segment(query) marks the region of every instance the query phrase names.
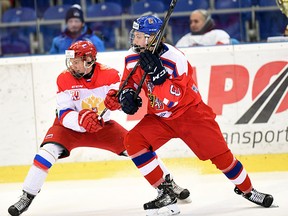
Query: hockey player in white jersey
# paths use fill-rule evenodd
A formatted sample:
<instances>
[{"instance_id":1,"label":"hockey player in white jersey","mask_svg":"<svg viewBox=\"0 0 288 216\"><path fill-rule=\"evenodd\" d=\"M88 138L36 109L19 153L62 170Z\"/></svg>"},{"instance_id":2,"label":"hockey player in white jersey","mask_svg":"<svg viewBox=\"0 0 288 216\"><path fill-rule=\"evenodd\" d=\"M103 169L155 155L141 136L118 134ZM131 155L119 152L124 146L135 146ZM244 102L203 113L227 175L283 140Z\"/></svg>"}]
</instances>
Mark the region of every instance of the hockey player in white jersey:
<instances>
[{"instance_id":1,"label":"hockey player in white jersey","mask_svg":"<svg viewBox=\"0 0 288 216\"><path fill-rule=\"evenodd\" d=\"M92 147L107 150L121 156L127 156L123 143L123 140L127 133L127 130L116 122L110 119L108 110L104 117L99 119L97 113L102 112L105 107L116 109L120 108L118 101L113 102L113 98L109 100L104 99L115 92L112 90L118 87L120 80L118 71L96 61L97 50L91 42L85 41L78 41L70 46L66 54L66 60L67 70L65 70L58 76L57 81L58 92L56 97L57 105L57 115L52 126L48 130L41 145L39 152L35 155L33 163L25 179L23 186L23 193L19 201L9 207L8 211L11 216L18 216L28 209L34 198L38 194L42 187L50 169L58 159L68 157L73 149L77 147ZM180 187L173 181L173 185L175 194L179 199L184 199L189 198L189 191Z\"/></svg>"}]
</instances>

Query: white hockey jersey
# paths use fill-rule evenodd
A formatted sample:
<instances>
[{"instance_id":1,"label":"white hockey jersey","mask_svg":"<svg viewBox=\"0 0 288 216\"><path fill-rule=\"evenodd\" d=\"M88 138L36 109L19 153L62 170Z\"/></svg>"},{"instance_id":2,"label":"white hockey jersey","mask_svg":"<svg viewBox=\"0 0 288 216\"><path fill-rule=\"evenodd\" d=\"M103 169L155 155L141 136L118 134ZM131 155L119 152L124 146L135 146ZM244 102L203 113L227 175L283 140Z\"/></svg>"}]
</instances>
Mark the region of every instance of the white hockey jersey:
<instances>
[{"instance_id":1,"label":"white hockey jersey","mask_svg":"<svg viewBox=\"0 0 288 216\"><path fill-rule=\"evenodd\" d=\"M72 76L69 71L65 71L60 74L57 79L57 84L58 90L56 99L57 103L57 111L60 122L64 127L80 132L85 132L85 129L79 126L78 121L78 112L83 109L88 109L96 111L99 115L103 111L105 107L104 102L107 92L111 89L118 89L120 78L119 72L116 70L100 63L96 63L94 70L93 76L89 79L83 79L85 78L78 79ZM103 117L104 121L110 120L110 113L108 110Z\"/></svg>"}]
</instances>

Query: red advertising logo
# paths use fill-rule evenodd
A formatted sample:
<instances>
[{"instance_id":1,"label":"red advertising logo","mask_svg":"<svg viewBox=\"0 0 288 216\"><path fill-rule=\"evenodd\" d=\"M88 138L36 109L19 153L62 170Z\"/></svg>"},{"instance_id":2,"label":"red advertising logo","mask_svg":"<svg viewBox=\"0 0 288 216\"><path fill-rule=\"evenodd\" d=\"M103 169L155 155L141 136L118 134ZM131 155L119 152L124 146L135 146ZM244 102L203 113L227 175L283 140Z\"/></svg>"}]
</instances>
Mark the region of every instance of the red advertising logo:
<instances>
[{"instance_id":1,"label":"red advertising logo","mask_svg":"<svg viewBox=\"0 0 288 216\"><path fill-rule=\"evenodd\" d=\"M267 63L260 67L253 79L246 68L241 65L223 65L211 66L209 89L208 90L208 98L207 102L209 106L211 106L217 115L222 115L224 105L236 103L242 100L246 96L249 89L249 83L253 81L252 88L252 95L250 96L252 100L252 105L248 105L247 110L235 124L246 124L251 121L254 123L263 123L267 122L273 113L278 113L286 111L288 108L288 95L287 91L288 81L288 61L276 61ZM134 116L128 116L128 120L140 120L146 112L147 103L147 99L142 91L140 95L144 101L142 107ZM225 84L228 79L232 81L232 86L229 90L225 89ZM197 81L196 77L193 78Z\"/></svg>"}]
</instances>

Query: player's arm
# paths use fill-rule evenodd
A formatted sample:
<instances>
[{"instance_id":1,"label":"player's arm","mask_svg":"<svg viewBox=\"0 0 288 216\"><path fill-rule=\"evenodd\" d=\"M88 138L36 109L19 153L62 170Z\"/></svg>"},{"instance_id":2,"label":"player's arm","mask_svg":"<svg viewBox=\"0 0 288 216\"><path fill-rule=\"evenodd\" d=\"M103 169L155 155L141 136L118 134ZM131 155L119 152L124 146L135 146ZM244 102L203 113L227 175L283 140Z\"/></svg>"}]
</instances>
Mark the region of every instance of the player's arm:
<instances>
[{"instance_id":1,"label":"player's arm","mask_svg":"<svg viewBox=\"0 0 288 216\"><path fill-rule=\"evenodd\" d=\"M120 86L121 87L123 86L125 82L126 82L126 83L123 89L130 88L134 90L136 90L137 86L138 86L136 82L134 80L134 75L135 77L138 72L138 68L134 73L135 74L131 76L130 79L126 80L129 75L133 69L134 68L128 68L128 67L126 64L123 72L123 75L121 79Z\"/></svg>"},{"instance_id":2,"label":"player's arm","mask_svg":"<svg viewBox=\"0 0 288 216\"><path fill-rule=\"evenodd\" d=\"M149 51L146 51L140 54L140 65L143 70L150 76L150 79L154 86L152 93L167 105L172 103L177 104L182 98L186 90L187 82L188 82L187 77L185 71L187 71L188 66L184 67L178 69L185 72L169 75L165 67L164 67L160 58L157 54L153 54ZM177 67L174 71L178 71ZM187 62L182 62L187 65Z\"/></svg>"},{"instance_id":3,"label":"player's arm","mask_svg":"<svg viewBox=\"0 0 288 216\"><path fill-rule=\"evenodd\" d=\"M99 121L97 113L93 111L88 109L84 109L80 111L79 112L74 109L73 104L70 100L71 96L67 93L63 92L61 92L57 94L57 113L60 124L61 124L65 127L78 132L85 132L94 133L101 129L102 129L103 125L104 125L102 117Z\"/></svg>"},{"instance_id":4,"label":"player's arm","mask_svg":"<svg viewBox=\"0 0 288 216\"><path fill-rule=\"evenodd\" d=\"M122 110L123 111L127 114L131 115L135 114L142 105L142 101L141 96L140 98L138 94L136 97L136 91L137 85L135 81L134 80L134 76L137 76L138 70L140 70L140 67L136 69L135 73L128 80L127 78L131 72L132 68L128 69L127 65L126 63L123 75L120 86L124 86L122 91L118 93L118 97ZM124 83L126 83L125 87Z\"/></svg>"},{"instance_id":5,"label":"player's arm","mask_svg":"<svg viewBox=\"0 0 288 216\"><path fill-rule=\"evenodd\" d=\"M78 112L73 102L72 97L69 91L69 87L66 82L64 72L58 76L57 80L57 84L58 90L56 97L57 107L57 116L61 125L72 130L79 132L92 132L90 133L96 132L103 127L103 119L98 120L98 114L90 110L82 110Z\"/></svg>"},{"instance_id":6,"label":"player's arm","mask_svg":"<svg viewBox=\"0 0 288 216\"><path fill-rule=\"evenodd\" d=\"M78 117L79 113L76 111L75 110L74 104L71 101L71 95L67 92L59 91L56 96L57 108L57 116L59 120L60 124L67 128L71 129L78 132L85 132L85 129L80 126L78 122Z\"/></svg>"}]
</instances>

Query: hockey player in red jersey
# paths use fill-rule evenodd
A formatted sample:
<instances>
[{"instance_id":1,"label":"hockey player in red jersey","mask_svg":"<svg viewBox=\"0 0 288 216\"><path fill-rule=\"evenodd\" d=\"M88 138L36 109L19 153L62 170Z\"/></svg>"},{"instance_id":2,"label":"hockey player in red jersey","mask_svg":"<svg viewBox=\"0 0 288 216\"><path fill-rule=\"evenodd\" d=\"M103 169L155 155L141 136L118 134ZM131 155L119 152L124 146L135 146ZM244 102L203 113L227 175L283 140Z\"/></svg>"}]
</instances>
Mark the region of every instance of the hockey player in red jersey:
<instances>
[{"instance_id":1,"label":"hockey player in red jersey","mask_svg":"<svg viewBox=\"0 0 288 216\"><path fill-rule=\"evenodd\" d=\"M39 151L35 156L33 163L25 179L23 186L23 194L18 202L9 207L8 211L12 216L16 216L20 215L27 210L34 198L40 190L48 174L49 169L53 166L58 159L68 157L73 149L77 147L92 147L107 150L119 155L127 156L123 142L127 130L113 120L109 119L109 111L105 114L104 118L99 120L97 113L102 112L106 105L113 109L117 109L121 106L112 100L105 101L106 94L111 90L109 94L119 86L120 79L118 71L96 61L96 56L97 52L95 47L91 42L85 41L78 41L70 46L66 53L66 61L67 69L60 74L57 79L58 92L56 97L57 105L57 115L53 124L47 132ZM181 199L189 198L189 191L180 187L173 181L173 187L174 195ZM168 174L169 173L167 169L162 165Z\"/></svg>"},{"instance_id":2,"label":"hockey player in red jersey","mask_svg":"<svg viewBox=\"0 0 288 216\"><path fill-rule=\"evenodd\" d=\"M252 185L249 177L240 161L235 158L228 147L223 137L215 118L216 117L211 108L202 101L199 91L192 77L193 69L187 59L182 52L170 45L162 42L154 54L147 48L149 43L162 24L162 20L154 16L143 16L134 21L132 29L130 33L130 40L131 46L125 59L124 73L122 79L122 83L124 82L139 60L139 65L125 86L123 91L119 92L119 101L124 112L131 115L137 112L142 100L135 92L144 73L148 74L143 84L143 89L150 103L148 103L148 113L133 129L129 131L124 141L125 146L129 155L136 166L150 184L158 190L158 195L156 199L144 204L147 215L157 215L158 210L163 207L167 207L173 215L181 212L177 206L177 200L175 196L172 192L172 186L170 176L165 174L158 162L155 151L172 138L181 138L200 160L210 160L235 186L235 192L241 195L250 201L265 207L270 207L274 198L270 195L256 191ZM153 45L149 48L153 49Z\"/></svg>"}]
</instances>

